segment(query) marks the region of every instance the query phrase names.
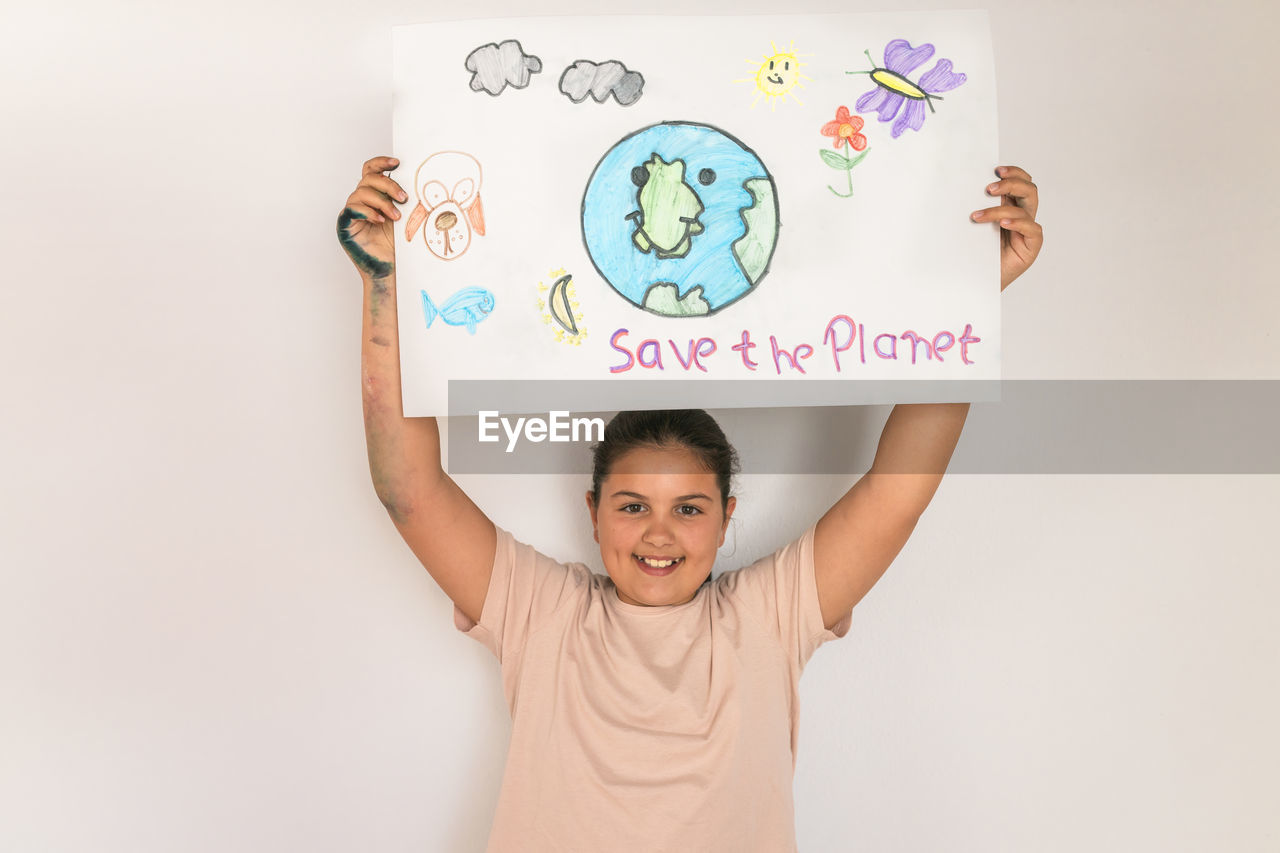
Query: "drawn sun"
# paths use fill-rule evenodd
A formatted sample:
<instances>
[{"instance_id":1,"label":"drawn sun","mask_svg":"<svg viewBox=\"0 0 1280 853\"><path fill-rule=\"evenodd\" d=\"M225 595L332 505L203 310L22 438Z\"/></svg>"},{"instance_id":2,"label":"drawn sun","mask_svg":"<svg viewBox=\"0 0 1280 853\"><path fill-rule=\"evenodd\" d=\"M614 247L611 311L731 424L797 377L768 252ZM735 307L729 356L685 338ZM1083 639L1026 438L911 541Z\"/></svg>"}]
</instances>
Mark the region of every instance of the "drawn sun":
<instances>
[{"instance_id":1,"label":"drawn sun","mask_svg":"<svg viewBox=\"0 0 1280 853\"><path fill-rule=\"evenodd\" d=\"M771 42L772 53L764 55L762 63L749 59L745 61L757 70L753 77L739 79L734 82L752 82L758 91L751 105L753 109L762 96L767 99L771 109L776 109L777 102L784 99L788 95L798 103L803 104L792 90L804 88L802 81L812 79L799 70L805 63L801 62L800 57L810 55L796 53L793 41L784 52L779 50L776 43Z\"/></svg>"}]
</instances>

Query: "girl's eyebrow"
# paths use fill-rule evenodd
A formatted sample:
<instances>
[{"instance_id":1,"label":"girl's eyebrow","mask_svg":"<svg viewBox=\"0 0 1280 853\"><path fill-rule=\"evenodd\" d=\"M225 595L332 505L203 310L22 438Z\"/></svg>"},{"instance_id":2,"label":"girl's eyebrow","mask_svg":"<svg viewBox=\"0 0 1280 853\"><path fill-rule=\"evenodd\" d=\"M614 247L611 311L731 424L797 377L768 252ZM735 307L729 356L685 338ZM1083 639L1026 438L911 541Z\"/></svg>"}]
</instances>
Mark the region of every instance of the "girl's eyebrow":
<instances>
[{"instance_id":1,"label":"girl's eyebrow","mask_svg":"<svg viewBox=\"0 0 1280 853\"><path fill-rule=\"evenodd\" d=\"M697 500L711 501L710 497L701 493L695 493L677 497L674 500L678 502ZM613 493L612 497L627 497L642 500L648 500L647 496L637 493L629 491L620 491Z\"/></svg>"}]
</instances>

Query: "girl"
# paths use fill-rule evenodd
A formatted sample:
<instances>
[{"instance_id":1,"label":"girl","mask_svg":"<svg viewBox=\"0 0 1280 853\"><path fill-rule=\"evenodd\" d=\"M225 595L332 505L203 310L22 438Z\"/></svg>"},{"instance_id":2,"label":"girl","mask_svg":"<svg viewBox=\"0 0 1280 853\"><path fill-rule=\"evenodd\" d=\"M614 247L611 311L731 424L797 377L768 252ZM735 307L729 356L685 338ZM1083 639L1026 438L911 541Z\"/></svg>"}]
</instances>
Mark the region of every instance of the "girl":
<instances>
[{"instance_id":1,"label":"girl","mask_svg":"<svg viewBox=\"0 0 1280 853\"><path fill-rule=\"evenodd\" d=\"M886 422L872 467L827 513L793 542L746 568L708 577L737 503L729 489L736 458L721 429L704 411L624 412L612 420L595 452L593 479L585 500L608 577L594 574L581 564L559 564L497 528L442 469L436 419L401 416L392 225L408 196L387 173L399 164L393 157L370 159L338 220L339 239L364 279L363 398L370 468L376 491L404 540L455 605L456 627L488 646L498 658L514 725L489 851L795 851L792 787L797 728L797 679L818 645L847 633L852 611L899 553L941 480L967 414L967 404L897 405ZM972 214L974 221L998 222L1002 230L1002 289L1032 264L1042 244L1036 187L1019 167L1001 167L987 191L1003 204Z\"/></svg>"}]
</instances>

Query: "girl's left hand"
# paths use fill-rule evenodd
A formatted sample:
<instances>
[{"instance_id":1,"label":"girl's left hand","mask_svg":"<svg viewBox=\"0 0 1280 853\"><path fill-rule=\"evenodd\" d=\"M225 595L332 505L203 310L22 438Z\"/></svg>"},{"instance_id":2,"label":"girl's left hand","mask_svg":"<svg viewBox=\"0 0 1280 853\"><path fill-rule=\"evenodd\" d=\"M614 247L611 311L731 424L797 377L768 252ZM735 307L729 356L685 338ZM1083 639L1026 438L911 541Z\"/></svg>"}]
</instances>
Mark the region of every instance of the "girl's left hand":
<instances>
[{"instance_id":1,"label":"girl's left hand","mask_svg":"<svg viewBox=\"0 0 1280 853\"><path fill-rule=\"evenodd\" d=\"M1043 229L1035 220L1038 204L1038 190L1027 171L1015 166L1001 166L995 170L1001 179L986 187L987 194L1001 197L1002 205L974 212L970 217L977 222L997 222L1001 229L1001 291L1030 267L1038 255L1043 244Z\"/></svg>"}]
</instances>

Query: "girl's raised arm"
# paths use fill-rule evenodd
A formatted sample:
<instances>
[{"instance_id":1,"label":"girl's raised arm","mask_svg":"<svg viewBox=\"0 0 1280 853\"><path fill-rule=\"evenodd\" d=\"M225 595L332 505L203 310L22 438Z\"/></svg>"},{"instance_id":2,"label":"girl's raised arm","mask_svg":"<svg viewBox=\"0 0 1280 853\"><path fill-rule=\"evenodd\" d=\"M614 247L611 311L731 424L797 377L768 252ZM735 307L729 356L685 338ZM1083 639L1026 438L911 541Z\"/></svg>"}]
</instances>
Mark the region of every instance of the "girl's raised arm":
<instances>
[{"instance_id":1,"label":"girl's raised arm","mask_svg":"<svg viewBox=\"0 0 1280 853\"><path fill-rule=\"evenodd\" d=\"M969 408L968 404L899 404L893 409L885 425L871 469L819 521L814 536L814 561L819 600L825 627L829 629L839 623L879 580L906 542L939 485L960 434Z\"/></svg>"},{"instance_id":2,"label":"girl's raised arm","mask_svg":"<svg viewBox=\"0 0 1280 853\"><path fill-rule=\"evenodd\" d=\"M339 217L337 229L340 242L360 272L365 290L362 332L362 393L369 464L375 490L402 537L449 598L471 619L479 623L496 551L496 532L492 522L449 477L441 465L438 425L435 418L405 418L402 412L395 282L393 223L401 218L392 200L406 201L404 190L386 173L399 165L394 158L378 157L364 163L362 178Z\"/></svg>"},{"instance_id":3,"label":"girl's raised arm","mask_svg":"<svg viewBox=\"0 0 1280 853\"><path fill-rule=\"evenodd\" d=\"M905 544L940 483L967 417L968 404L895 405L883 430L872 467L820 520L815 531L814 558L819 599L825 626L830 629L846 616L876 583ZM1038 209L1038 189L1027 172L1017 166L1001 166L995 170L1000 179L986 187L987 194L1001 199L999 205L972 213L972 221L998 224L1001 230L1001 291L1033 264L1043 245L1043 230L1035 219Z\"/></svg>"}]
</instances>

